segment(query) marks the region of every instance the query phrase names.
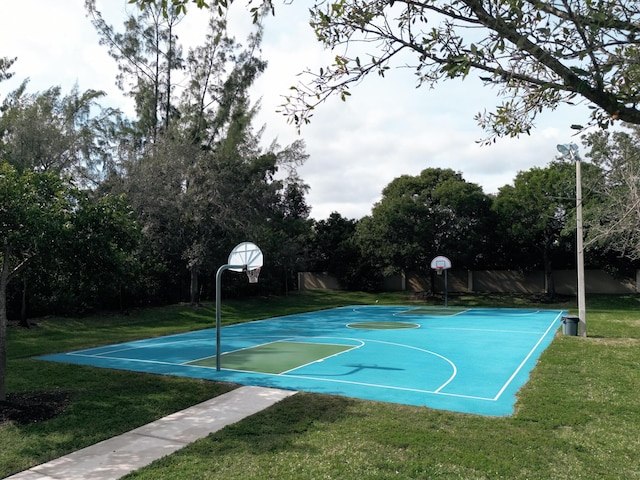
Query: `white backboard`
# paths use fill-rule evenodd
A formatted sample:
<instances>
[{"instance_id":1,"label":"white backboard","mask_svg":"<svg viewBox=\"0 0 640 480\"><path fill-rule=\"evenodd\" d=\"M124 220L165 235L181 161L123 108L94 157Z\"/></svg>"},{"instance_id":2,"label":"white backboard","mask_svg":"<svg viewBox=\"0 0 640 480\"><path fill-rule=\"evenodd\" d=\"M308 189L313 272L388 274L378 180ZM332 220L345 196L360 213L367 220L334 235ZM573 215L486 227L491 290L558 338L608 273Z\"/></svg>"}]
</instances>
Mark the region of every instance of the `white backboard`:
<instances>
[{"instance_id":1,"label":"white backboard","mask_svg":"<svg viewBox=\"0 0 640 480\"><path fill-rule=\"evenodd\" d=\"M229 270L240 272L246 267L247 270L253 270L257 268L261 268L263 265L263 254L258 246L250 242L242 242L233 249L228 258L228 264L236 267Z\"/></svg>"}]
</instances>

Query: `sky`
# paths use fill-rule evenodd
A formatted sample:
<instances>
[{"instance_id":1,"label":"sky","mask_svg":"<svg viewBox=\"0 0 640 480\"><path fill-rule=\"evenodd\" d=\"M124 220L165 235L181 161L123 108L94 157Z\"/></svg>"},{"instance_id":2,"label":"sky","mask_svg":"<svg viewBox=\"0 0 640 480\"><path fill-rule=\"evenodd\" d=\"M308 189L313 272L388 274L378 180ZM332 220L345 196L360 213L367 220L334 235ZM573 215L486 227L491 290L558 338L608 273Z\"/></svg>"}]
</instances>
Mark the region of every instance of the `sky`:
<instances>
[{"instance_id":1,"label":"sky","mask_svg":"<svg viewBox=\"0 0 640 480\"><path fill-rule=\"evenodd\" d=\"M461 173L465 180L480 185L486 194L497 193L500 187L512 183L518 172L545 166L557 156L556 144L580 143L570 125L588 123L587 106L564 107L542 113L529 136L501 139L488 147L480 142L487 135L475 122L474 115L501 104L496 90L484 86L471 74L467 80L442 83L433 89L416 87L413 71L399 65L382 78L375 75L351 89L351 96L345 103L334 97L316 109L310 125L304 125L299 132L278 110L290 88L300 80L299 73L308 68L317 71L336 54L322 49L309 25L306 2L276 0L276 15L266 20L262 56L269 66L251 89L252 102L260 101L261 110L253 126L265 126L263 142L266 149L275 138L282 147L300 139L305 141L309 159L297 172L310 189L306 197L313 219L322 220L335 211L347 218L357 219L370 214L384 187L400 175L418 175L424 168L450 168ZM41 91L59 85L66 94L77 84L80 91L91 89L106 91L108 97L103 104L120 108L126 113L132 113L132 103L115 87L116 63L98 41L98 36L85 13L84 0L0 0L2 23L0 30L0 57L18 58L12 69L15 75L11 80L0 83L0 99L29 77L29 92ZM202 44L209 12L192 7L177 31L186 46ZM131 9L126 0L96 0L97 7L111 25L119 28ZM243 0L237 0L228 23L239 41L244 42L251 23Z\"/></svg>"}]
</instances>

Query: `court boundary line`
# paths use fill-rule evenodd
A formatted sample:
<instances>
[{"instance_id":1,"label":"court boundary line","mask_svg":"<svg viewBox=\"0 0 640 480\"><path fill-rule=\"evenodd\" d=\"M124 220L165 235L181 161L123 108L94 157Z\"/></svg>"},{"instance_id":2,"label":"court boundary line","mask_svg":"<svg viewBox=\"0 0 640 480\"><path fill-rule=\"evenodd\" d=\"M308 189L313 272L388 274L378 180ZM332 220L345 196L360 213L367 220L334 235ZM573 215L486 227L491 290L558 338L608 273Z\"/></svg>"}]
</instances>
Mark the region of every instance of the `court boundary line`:
<instances>
[{"instance_id":1,"label":"court boundary line","mask_svg":"<svg viewBox=\"0 0 640 480\"><path fill-rule=\"evenodd\" d=\"M397 309L404 308L404 310L389 314L393 317L401 316L428 317L428 314L411 314L411 312L425 308L420 306L414 306L407 308L407 306L397 305L358 305L360 306L344 307L338 307L341 308L350 308L354 312L366 315L367 313L364 309L384 309L395 308ZM456 316L472 310L472 309L467 308L464 310L453 312L448 315L431 315L437 317L448 318ZM434 309L444 309L447 307L434 307Z\"/></svg>"},{"instance_id":2,"label":"court boundary line","mask_svg":"<svg viewBox=\"0 0 640 480\"><path fill-rule=\"evenodd\" d=\"M51 356L59 355L78 356L76 357L95 359L134 362L154 364L173 366L185 366L189 367L191 365L172 362L166 362L158 360L140 359L136 358L122 357L106 357L98 355L79 354L71 353L64 353L62 354L52 354ZM99 365L92 365L87 366L106 368ZM116 367L105 367L108 368L118 368Z\"/></svg>"},{"instance_id":3,"label":"court boundary line","mask_svg":"<svg viewBox=\"0 0 640 480\"><path fill-rule=\"evenodd\" d=\"M378 388L385 390L407 391L416 393L445 396L487 401L496 401L492 398L468 395L462 394L442 392L437 390L429 390L387 385L382 385L365 382L357 382L345 380L309 376L295 375L291 375L287 374L286 378L295 378L303 380L311 380L323 382L347 384ZM268 375L277 376L283 374L266 374Z\"/></svg>"},{"instance_id":4,"label":"court boundary line","mask_svg":"<svg viewBox=\"0 0 640 480\"><path fill-rule=\"evenodd\" d=\"M553 320L539 339L516 369L511 376L499 391L495 398L496 402L501 396L522 369L527 362L543 341L547 336L552 328L557 322L559 318L564 314L560 312Z\"/></svg>"},{"instance_id":5,"label":"court boundary line","mask_svg":"<svg viewBox=\"0 0 640 480\"><path fill-rule=\"evenodd\" d=\"M445 330L468 331L474 331L496 333L514 333L530 335L540 335L540 331L527 331L511 329L503 329L499 330L495 329L469 328L451 327L447 327L423 326L423 328L428 328L432 330Z\"/></svg>"}]
</instances>

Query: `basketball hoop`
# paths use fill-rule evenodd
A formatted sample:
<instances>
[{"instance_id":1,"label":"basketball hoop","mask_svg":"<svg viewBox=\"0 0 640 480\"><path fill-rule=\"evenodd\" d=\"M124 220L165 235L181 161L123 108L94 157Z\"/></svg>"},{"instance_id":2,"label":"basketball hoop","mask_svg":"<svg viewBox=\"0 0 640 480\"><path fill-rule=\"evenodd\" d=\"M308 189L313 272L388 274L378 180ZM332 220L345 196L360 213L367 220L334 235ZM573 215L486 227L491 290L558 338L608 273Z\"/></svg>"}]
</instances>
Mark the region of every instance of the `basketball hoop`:
<instances>
[{"instance_id":1,"label":"basketball hoop","mask_svg":"<svg viewBox=\"0 0 640 480\"><path fill-rule=\"evenodd\" d=\"M263 264L263 256L262 252L258 246L250 242L243 242L235 246L228 258L228 263L219 267L216 276L216 371L220 371L221 366L221 285L222 275L224 271L229 270L237 272L246 272L250 284L257 284L260 271Z\"/></svg>"},{"instance_id":2,"label":"basketball hoop","mask_svg":"<svg viewBox=\"0 0 640 480\"><path fill-rule=\"evenodd\" d=\"M248 278L250 284L254 284L258 283L258 279L260 272L261 268L259 267L249 270L251 269L246 269L246 274Z\"/></svg>"},{"instance_id":3,"label":"basketball hoop","mask_svg":"<svg viewBox=\"0 0 640 480\"><path fill-rule=\"evenodd\" d=\"M435 270L438 276L444 276L444 299L445 307L449 306L448 305L448 285L447 270L451 268L452 266L450 259L444 256L440 255L433 258L430 265L431 269Z\"/></svg>"}]
</instances>

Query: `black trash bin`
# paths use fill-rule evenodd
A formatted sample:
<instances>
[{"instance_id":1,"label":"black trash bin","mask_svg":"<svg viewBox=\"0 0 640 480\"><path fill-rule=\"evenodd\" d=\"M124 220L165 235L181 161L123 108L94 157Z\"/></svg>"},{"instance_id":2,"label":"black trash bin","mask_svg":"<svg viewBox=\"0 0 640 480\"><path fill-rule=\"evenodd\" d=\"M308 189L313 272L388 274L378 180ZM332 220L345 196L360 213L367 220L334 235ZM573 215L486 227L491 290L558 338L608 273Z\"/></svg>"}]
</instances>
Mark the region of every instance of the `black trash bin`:
<instances>
[{"instance_id":1,"label":"black trash bin","mask_svg":"<svg viewBox=\"0 0 640 480\"><path fill-rule=\"evenodd\" d=\"M562 331L564 335L574 336L578 336L578 331L579 317L571 316L563 316L562 319L563 326Z\"/></svg>"}]
</instances>

